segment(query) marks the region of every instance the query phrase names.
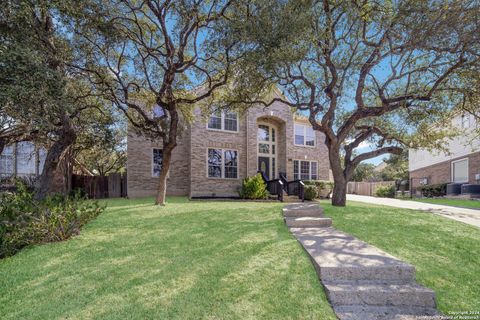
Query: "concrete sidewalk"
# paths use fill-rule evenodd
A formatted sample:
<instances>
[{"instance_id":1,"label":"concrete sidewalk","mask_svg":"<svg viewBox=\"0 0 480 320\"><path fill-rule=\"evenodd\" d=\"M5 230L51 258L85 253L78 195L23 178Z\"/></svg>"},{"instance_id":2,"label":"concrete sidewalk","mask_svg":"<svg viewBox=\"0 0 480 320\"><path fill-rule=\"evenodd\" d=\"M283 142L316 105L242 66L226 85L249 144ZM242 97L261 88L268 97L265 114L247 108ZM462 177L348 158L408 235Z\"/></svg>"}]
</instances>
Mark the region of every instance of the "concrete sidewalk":
<instances>
[{"instance_id":1,"label":"concrete sidewalk","mask_svg":"<svg viewBox=\"0 0 480 320\"><path fill-rule=\"evenodd\" d=\"M347 196L347 200L388 206L407 209L427 211L431 213L472 225L480 228L480 210L471 209L426 203L421 202L386 198L382 198L349 194Z\"/></svg>"},{"instance_id":2,"label":"concrete sidewalk","mask_svg":"<svg viewBox=\"0 0 480 320\"><path fill-rule=\"evenodd\" d=\"M383 251L362 241L331 227L331 218L323 218L323 209L316 204L306 203L296 203L284 207L283 214L288 227L290 219L300 219L297 224L303 227L289 227L290 232L294 235L309 255L323 285L329 301L337 317L342 320L409 320L433 318L440 315L436 308L435 293L430 289L419 285L415 280L415 267L394 257ZM322 219L329 220L328 224L319 225L311 220L305 219Z\"/></svg>"}]
</instances>

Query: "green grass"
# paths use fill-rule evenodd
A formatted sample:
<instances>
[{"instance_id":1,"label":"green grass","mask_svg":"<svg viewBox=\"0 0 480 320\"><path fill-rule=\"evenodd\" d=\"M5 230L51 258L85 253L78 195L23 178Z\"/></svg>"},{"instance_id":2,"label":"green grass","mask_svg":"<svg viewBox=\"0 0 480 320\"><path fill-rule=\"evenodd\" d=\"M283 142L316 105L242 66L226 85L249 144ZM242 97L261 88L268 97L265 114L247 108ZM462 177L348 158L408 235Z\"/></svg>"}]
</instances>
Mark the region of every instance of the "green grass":
<instances>
[{"instance_id":1,"label":"green grass","mask_svg":"<svg viewBox=\"0 0 480 320\"><path fill-rule=\"evenodd\" d=\"M432 198L407 198L403 200L409 200L422 202L434 204L445 205L450 206L467 208L480 209L480 201L476 200L460 199L454 199Z\"/></svg>"},{"instance_id":2,"label":"green grass","mask_svg":"<svg viewBox=\"0 0 480 320\"><path fill-rule=\"evenodd\" d=\"M327 216L331 217L335 227L353 235L397 257L414 265L417 271L417 281L422 284L433 289L436 293L438 307L443 312L480 310L480 229L472 226L424 212L353 202L348 202L345 208L332 207L328 202L322 201Z\"/></svg>"},{"instance_id":3,"label":"green grass","mask_svg":"<svg viewBox=\"0 0 480 320\"><path fill-rule=\"evenodd\" d=\"M36 246L25 249L15 256L0 260L0 314L2 319L235 319L335 319L312 265L303 250L284 226L280 213L281 204L275 203L217 202L190 202L183 198L170 198L167 207L152 206L153 199L108 201L108 209L83 229L80 235L64 242Z\"/></svg>"},{"instance_id":4,"label":"green grass","mask_svg":"<svg viewBox=\"0 0 480 320\"><path fill-rule=\"evenodd\" d=\"M2 319L256 319L335 319L310 261L283 224L280 213L281 204L271 203L188 201L184 198L169 198L169 204L164 208L152 206L153 199L108 201L108 209L83 229L80 235L64 242L29 247L12 257L0 260L0 314ZM335 208L323 201L327 216L333 217L334 226L413 264L417 268L417 281L435 290L439 307L442 312L455 311L480 310L480 229L465 224L423 212L351 202L344 208Z\"/></svg>"}]
</instances>

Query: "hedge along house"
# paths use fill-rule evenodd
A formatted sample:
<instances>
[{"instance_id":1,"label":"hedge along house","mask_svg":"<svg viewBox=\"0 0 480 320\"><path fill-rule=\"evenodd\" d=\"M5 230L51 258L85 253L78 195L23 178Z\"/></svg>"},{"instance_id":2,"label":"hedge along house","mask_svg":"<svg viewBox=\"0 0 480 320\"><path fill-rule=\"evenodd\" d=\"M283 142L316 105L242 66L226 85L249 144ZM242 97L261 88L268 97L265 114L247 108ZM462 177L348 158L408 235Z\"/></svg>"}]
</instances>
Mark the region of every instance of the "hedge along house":
<instances>
[{"instance_id":1,"label":"hedge along house","mask_svg":"<svg viewBox=\"0 0 480 320\"><path fill-rule=\"evenodd\" d=\"M409 150L409 171L411 183L411 188L414 189L420 185L445 183L464 184L480 184L480 139L475 133L475 129L479 124L476 122L475 117L469 114L459 114L452 119L452 123L460 134L449 142L448 147L449 153L445 153L440 151L414 150Z\"/></svg>"},{"instance_id":2,"label":"hedge along house","mask_svg":"<svg viewBox=\"0 0 480 320\"><path fill-rule=\"evenodd\" d=\"M256 105L241 115L232 111L218 111L208 116L202 115L201 107L196 107L194 111L195 119L192 123L186 124L173 154L167 182L167 195L186 195L192 198L199 197L237 197L244 177L255 175L260 170L268 180L278 178L281 174L289 180L329 180L329 165L328 154L323 133L313 130L306 118L295 115L290 107L277 101L268 108ZM132 198L156 195L162 159L162 141L152 141L129 131L127 142L127 195Z\"/></svg>"}]
</instances>

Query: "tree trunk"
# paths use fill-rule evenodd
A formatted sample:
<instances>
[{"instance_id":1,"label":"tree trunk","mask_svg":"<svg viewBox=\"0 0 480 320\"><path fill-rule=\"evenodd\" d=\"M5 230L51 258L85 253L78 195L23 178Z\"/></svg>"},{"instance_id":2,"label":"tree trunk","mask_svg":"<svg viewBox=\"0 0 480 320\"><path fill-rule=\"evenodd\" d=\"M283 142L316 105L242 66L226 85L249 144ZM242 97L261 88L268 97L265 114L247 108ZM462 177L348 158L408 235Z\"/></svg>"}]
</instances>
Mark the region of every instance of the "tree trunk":
<instances>
[{"instance_id":1,"label":"tree trunk","mask_svg":"<svg viewBox=\"0 0 480 320\"><path fill-rule=\"evenodd\" d=\"M158 191L155 203L158 205L164 206L165 205L167 186L167 177L171 161L173 151L177 144L177 138L179 118L175 105L170 105L167 109L170 115L169 128L168 133L168 137L163 137L163 152L162 167L160 173L159 184Z\"/></svg>"},{"instance_id":2,"label":"tree trunk","mask_svg":"<svg viewBox=\"0 0 480 320\"><path fill-rule=\"evenodd\" d=\"M332 172L334 180L334 185L332 197L332 206L346 206L346 190L348 178L347 180L344 169L342 167L340 154L339 150L340 146L327 141L327 146L329 150L329 157L330 165Z\"/></svg>"},{"instance_id":3,"label":"tree trunk","mask_svg":"<svg viewBox=\"0 0 480 320\"><path fill-rule=\"evenodd\" d=\"M167 181L168 171L170 166L172 151L174 150L166 147L163 152L162 167L160 172L159 183L158 191L155 203L158 205L164 206L166 201Z\"/></svg>"},{"instance_id":4,"label":"tree trunk","mask_svg":"<svg viewBox=\"0 0 480 320\"><path fill-rule=\"evenodd\" d=\"M62 128L59 134L58 140L54 143L48 151L47 154L42 172L36 184L35 197L36 200L43 200L51 191L54 178L59 163L63 155L69 146L73 144L76 138L76 134L72 127L68 118L64 119Z\"/></svg>"},{"instance_id":5,"label":"tree trunk","mask_svg":"<svg viewBox=\"0 0 480 320\"><path fill-rule=\"evenodd\" d=\"M344 179L336 179L334 174L334 185L332 199L332 205L335 206L345 206L346 204L347 183L348 182Z\"/></svg>"}]
</instances>

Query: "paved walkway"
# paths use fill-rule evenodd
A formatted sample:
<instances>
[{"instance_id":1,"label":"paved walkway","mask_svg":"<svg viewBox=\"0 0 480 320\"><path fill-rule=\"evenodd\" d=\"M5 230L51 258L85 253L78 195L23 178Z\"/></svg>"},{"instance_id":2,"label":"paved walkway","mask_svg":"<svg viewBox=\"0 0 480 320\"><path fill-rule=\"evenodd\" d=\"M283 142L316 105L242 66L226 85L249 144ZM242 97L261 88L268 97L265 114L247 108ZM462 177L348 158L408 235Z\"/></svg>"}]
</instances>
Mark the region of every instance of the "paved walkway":
<instances>
[{"instance_id":1,"label":"paved walkway","mask_svg":"<svg viewBox=\"0 0 480 320\"><path fill-rule=\"evenodd\" d=\"M332 228L330 218L322 218L330 220L329 224L320 225L313 219L321 219L323 215L323 209L313 204L304 203L288 205L282 211L290 230L310 256L335 313L340 320L395 320L432 319L439 314L435 307L435 295L433 291L416 283L414 266L404 262L356 238ZM291 226L291 219L297 219L295 228Z\"/></svg>"},{"instance_id":2,"label":"paved walkway","mask_svg":"<svg viewBox=\"0 0 480 320\"><path fill-rule=\"evenodd\" d=\"M431 213L436 214L451 219L466 223L480 228L480 210L471 209L426 203L421 202L386 198L382 198L349 194L347 196L347 200L369 203L394 207L408 209L427 211Z\"/></svg>"}]
</instances>

